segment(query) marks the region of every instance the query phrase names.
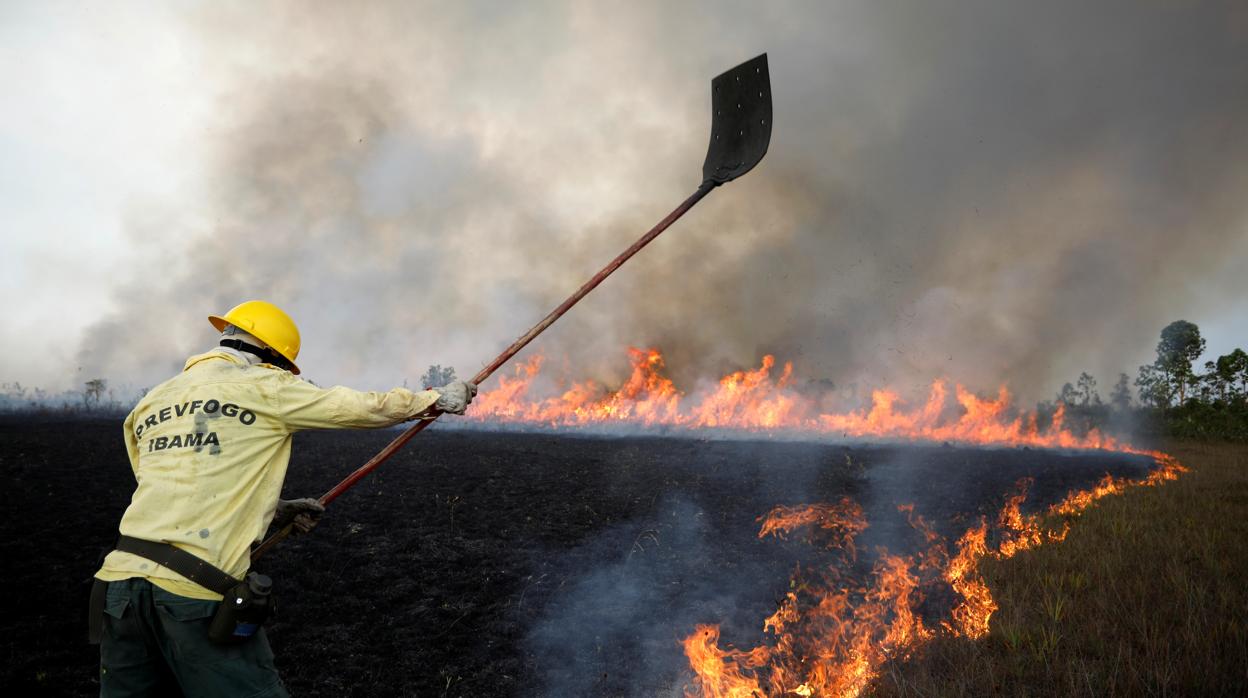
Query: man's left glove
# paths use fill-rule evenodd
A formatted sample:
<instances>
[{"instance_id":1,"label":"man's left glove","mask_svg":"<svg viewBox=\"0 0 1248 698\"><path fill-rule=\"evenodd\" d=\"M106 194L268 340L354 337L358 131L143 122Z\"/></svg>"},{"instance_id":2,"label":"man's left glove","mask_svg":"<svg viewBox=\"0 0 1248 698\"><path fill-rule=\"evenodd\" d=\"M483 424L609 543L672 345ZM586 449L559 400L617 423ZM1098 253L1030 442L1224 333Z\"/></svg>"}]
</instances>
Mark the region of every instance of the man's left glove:
<instances>
[{"instance_id":1,"label":"man's left glove","mask_svg":"<svg viewBox=\"0 0 1248 698\"><path fill-rule=\"evenodd\" d=\"M477 393L477 386L470 382L457 380L443 386L431 388L440 395L434 406L438 410L442 412L462 415Z\"/></svg>"},{"instance_id":2,"label":"man's left glove","mask_svg":"<svg viewBox=\"0 0 1248 698\"><path fill-rule=\"evenodd\" d=\"M273 525L280 529L292 523L294 533L308 533L317 525L320 516L324 511L324 507L316 498L303 498L292 500L279 500L273 521Z\"/></svg>"}]
</instances>

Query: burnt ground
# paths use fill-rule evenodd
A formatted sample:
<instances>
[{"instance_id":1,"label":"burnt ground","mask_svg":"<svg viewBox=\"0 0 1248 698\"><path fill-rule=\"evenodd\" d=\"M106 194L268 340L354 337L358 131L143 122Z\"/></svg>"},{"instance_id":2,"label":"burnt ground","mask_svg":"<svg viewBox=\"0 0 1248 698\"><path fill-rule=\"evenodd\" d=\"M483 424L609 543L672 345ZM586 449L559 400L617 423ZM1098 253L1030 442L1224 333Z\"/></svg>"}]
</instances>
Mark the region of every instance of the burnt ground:
<instances>
[{"instance_id":1,"label":"burnt ground","mask_svg":"<svg viewBox=\"0 0 1248 698\"><path fill-rule=\"evenodd\" d=\"M280 615L267 629L285 680L294 695L410 696L579 695L675 695L689 678L678 642L699 622L723 623L724 640L741 647L761 641L761 620L775 609L796 563L810 563L811 547L795 541L758 540L758 518L777 505L856 499L872 522L860 542L902 551L915 540L895 506L907 502L946 535L956 535L980 514L994 514L1017 479L1033 476L1032 508L1054 502L1070 489L1088 486L1105 473L1139 475L1151 464L1147 459L1088 453L652 437L617 437L435 430L420 435L398 456L333 504L313 535L286 541L256 566L276 579ZM61 422L8 419L0 423L0 464L5 502L0 509L0 556L4 561L0 634L4 695L88 695L96 693L97 650L85 643L85 604L89 577L112 540L133 486L117 420ZM375 453L395 432L322 432L297 435L285 496L316 496Z\"/></svg>"}]
</instances>

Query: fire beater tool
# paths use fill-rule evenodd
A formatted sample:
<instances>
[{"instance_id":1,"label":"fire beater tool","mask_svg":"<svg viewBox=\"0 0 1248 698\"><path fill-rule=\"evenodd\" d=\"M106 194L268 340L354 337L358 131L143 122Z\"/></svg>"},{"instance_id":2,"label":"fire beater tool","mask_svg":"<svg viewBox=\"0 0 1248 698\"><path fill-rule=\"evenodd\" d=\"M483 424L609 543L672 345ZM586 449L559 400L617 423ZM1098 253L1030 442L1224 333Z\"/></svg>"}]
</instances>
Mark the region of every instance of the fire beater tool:
<instances>
[{"instance_id":1,"label":"fire beater tool","mask_svg":"<svg viewBox=\"0 0 1248 698\"><path fill-rule=\"evenodd\" d=\"M761 161L768 149L772 127L772 107L770 81L766 54L762 54L714 78L712 82L712 125L709 146L703 168L703 180L696 191L651 229L613 260L473 377L472 382L478 384L483 382L578 302L715 188L745 174ZM387 460L412 438L432 423L433 419L416 421L372 458L319 498L321 505L327 505ZM294 524L285 527L266 540L251 553L252 560L257 559L290 533Z\"/></svg>"}]
</instances>

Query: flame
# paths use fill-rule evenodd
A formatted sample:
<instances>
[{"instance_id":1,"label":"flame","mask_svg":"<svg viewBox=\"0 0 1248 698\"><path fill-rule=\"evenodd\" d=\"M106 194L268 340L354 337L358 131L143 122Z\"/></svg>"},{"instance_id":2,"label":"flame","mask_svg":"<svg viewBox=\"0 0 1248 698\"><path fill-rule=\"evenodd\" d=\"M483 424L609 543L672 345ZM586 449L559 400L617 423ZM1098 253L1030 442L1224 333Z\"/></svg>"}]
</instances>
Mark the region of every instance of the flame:
<instances>
[{"instance_id":1,"label":"flame","mask_svg":"<svg viewBox=\"0 0 1248 698\"><path fill-rule=\"evenodd\" d=\"M765 695L761 686L755 679L743 672L754 670L766 663L768 653L764 647L754 653L742 653L732 649L722 650L718 648L720 633L717 625L699 625L691 635L686 638L683 644L691 665L700 678L703 689L701 695L707 698L752 698Z\"/></svg>"},{"instance_id":2,"label":"flame","mask_svg":"<svg viewBox=\"0 0 1248 698\"><path fill-rule=\"evenodd\" d=\"M795 529L816 526L831 538L824 546L846 551L852 560L857 558L853 540L867 525L860 506L848 498L844 498L839 504L816 504L797 507L778 506L759 520L764 521L757 537L761 539L769 535L784 539Z\"/></svg>"},{"instance_id":3,"label":"flame","mask_svg":"<svg viewBox=\"0 0 1248 698\"><path fill-rule=\"evenodd\" d=\"M843 412L826 412L819 406L836 398L829 390L817 395L794 385L792 364L787 362L777 371L777 360L766 354L757 369L732 372L708 388L689 393L681 392L665 374L665 362L659 349L628 348L631 375L614 391L592 380L570 383L557 395L543 398L536 395L544 361L540 354L514 367L512 376L501 376L496 388L483 392L473 403L468 417L481 421L568 427L617 424L664 427L803 432L853 438L897 439L969 444L1097 449L1138 452L1093 428L1080 435L1067 428L1065 411L1060 405L1046 428L1039 428L1037 414L1014 413L1009 392L1003 385L992 398L982 398L961 385L954 385L952 399L946 381L934 380L923 403L910 408L894 390L880 389L871 394L871 406Z\"/></svg>"},{"instance_id":4,"label":"flame","mask_svg":"<svg viewBox=\"0 0 1248 698\"><path fill-rule=\"evenodd\" d=\"M1033 481L1030 477L1018 481L1016 493L1008 497L998 517L998 527L1002 532L1002 539L998 546L998 554L1005 559L1017 553L1040 545L1044 542L1063 540L1069 529L1067 524L1059 530L1044 530L1040 516L1034 515L1024 515L1021 511L1021 506Z\"/></svg>"},{"instance_id":5,"label":"flame","mask_svg":"<svg viewBox=\"0 0 1248 698\"><path fill-rule=\"evenodd\" d=\"M990 616L998 609L987 586L979 576L977 570L979 560L987 554L987 524L981 521L979 525L967 530L957 542L957 554L953 556L944 574L945 579L962 600L951 612L951 619L944 624L945 629L954 634L977 639L988 633Z\"/></svg>"},{"instance_id":6,"label":"flame","mask_svg":"<svg viewBox=\"0 0 1248 698\"><path fill-rule=\"evenodd\" d=\"M984 445L1096 449L1151 456L1158 466L1142 479L1105 477L1090 489L1073 491L1044 511L1024 513L1030 479L1020 480L995 517L982 517L950 545L907 505L899 507L922 542L918 553L900 556L880 548L867 569L855 540L869 526L860 506L851 500L776 507L760 518L759 539L796 540L820 547L826 563L793 571L788 592L762 624L767 641L747 651L723 645L718 624L699 624L681 643L694 678L686 697L749 698L756 696L857 696L871 684L885 660L906 657L923 642L939 634L977 639L989 634L997 604L978 567L984 558L1005 559L1032 548L1064 539L1073 520L1097 500L1135 487L1156 486L1175 479L1187 469L1166 453L1138 449L1092 429L1080 434L1070 428L1061 406L1042 430L1037 415L1015 411L1005 386L986 399L955 383L951 402L946 380L934 380L923 403L909 406L895 390L874 390L870 406L836 413L821 408L835 395L815 395L794 386L792 365L786 362L777 374L775 357L766 355L757 369L732 372L710 386L687 394L664 375L665 363L659 350L630 348L631 375L616 391L591 381L571 383L554 397L537 397L543 359L535 355L474 401L469 417L484 421L568 427L609 424L764 431ZM929 628L919 610L933 590L943 587L949 599L947 616Z\"/></svg>"},{"instance_id":7,"label":"flame","mask_svg":"<svg viewBox=\"0 0 1248 698\"><path fill-rule=\"evenodd\" d=\"M918 642L933 636L914 609L923 598L919 590L920 576L911 559L882 551L866 578L859 579L842 564L834 563L818 570L794 572L789 591L777 610L764 621L764 628L775 640L747 651L718 648L719 626L701 625L682 642L698 685L685 691L687 696L826 695L857 696L873 681L878 666L890 657L904 655ZM845 499L840 504L775 508L764 518L760 536L782 537L801 527L836 532L824 544L830 551L842 553L838 563L852 562L854 557L852 541L840 546L837 541L851 539L867 526L860 507Z\"/></svg>"}]
</instances>

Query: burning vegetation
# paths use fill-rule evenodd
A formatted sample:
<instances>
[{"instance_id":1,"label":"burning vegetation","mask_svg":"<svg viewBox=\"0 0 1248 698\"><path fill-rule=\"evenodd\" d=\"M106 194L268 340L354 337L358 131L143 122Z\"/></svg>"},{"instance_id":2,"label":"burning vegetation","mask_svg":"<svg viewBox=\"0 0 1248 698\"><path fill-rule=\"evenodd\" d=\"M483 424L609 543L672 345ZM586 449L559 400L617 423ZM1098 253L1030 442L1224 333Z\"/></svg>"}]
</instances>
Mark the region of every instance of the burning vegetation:
<instances>
[{"instance_id":1,"label":"burning vegetation","mask_svg":"<svg viewBox=\"0 0 1248 698\"><path fill-rule=\"evenodd\" d=\"M556 427L624 425L694 429L728 429L836 437L945 442L964 444L1098 449L1138 452L1094 428L1078 434L1065 425L1065 408L1061 405L1043 428L1036 413L1021 414L1013 408L1009 391L1003 385L994 398L982 398L960 385L955 385L952 398L946 380L934 380L924 402L908 410L899 392L891 389L873 390L870 408L837 412L823 407L840 401L834 391L797 387L791 362L778 367L775 356L765 355L756 369L731 372L709 387L686 394L664 375L665 362L659 349L628 348L632 374L616 391L590 380L570 383L551 397L540 397L537 386L545 361L539 354L515 366L512 376L499 376L498 387L478 395L469 414L472 418L491 423L541 425Z\"/></svg>"},{"instance_id":2,"label":"burning vegetation","mask_svg":"<svg viewBox=\"0 0 1248 698\"><path fill-rule=\"evenodd\" d=\"M1186 469L1171 457L1157 453L1158 468L1140 480L1107 477L1092 490L1074 492L1042 514L1023 514L1020 510L1030 482L1019 481L1016 493L1008 498L994 525L983 519L969 529L950 547L909 507L903 506L913 528L929 547L915 555L895 555L882 548L867 573L857 572L854 536L869 526L853 502L797 508L778 507L764 517L759 536L782 536L800 529L819 529L836 533L810 536L841 552L841 558L821 569L796 570L790 581L790 590L776 612L762 622L770 641L749 650L721 648L719 625L699 625L682 643L696 679L685 695L724 698L781 695L820 696L857 696L868 686L886 660L906 657L922 642L938 634L975 639L985 636L997 604L977 568L984 558L1006 559L1024 550L1066 537L1071 520L1097 499L1136 486L1153 486L1175 478ZM946 618L931 626L924 621L925 592L939 588L943 581L957 597Z\"/></svg>"},{"instance_id":3,"label":"burning vegetation","mask_svg":"<svg viewBox=\"0 0 1248 698\"><path fill-rule=\"evenodd\" d=\"M472 414L478 419L497 422L569 427L615 424L798 433L839 437L946 442L976 445L1092 449L1152 456L1158 466L1145 477L1133 479L1106 476L1091 489L1074 491L1045 511L1023 513L1030 479L1020 480L993 521L982 517L949 544L909 505L901 505L920 550L911 554L895 554L881 546L864 557L856 540L871 524L853 500L777 507L759 518L759 539L801 538L829 553L818 566L797 567L775 612L761 621L768 640L746 651L722 642L719 624L699 624L680 642L695 678L686 688L687 697L736 698L770 695L857 696L873 682L885 661L907 658L921 643L937 636L975 638L985 636L998 605L978 569L982 559L1007 559L1018 553L1066 537L1073 519L1096 500L1132 487L1154 486L1177 478L1186 468L1165 453L1140 450L1091 428L1079 434L1067 427L1061 406L1043 429L1037 416L1016 411L1005 386L992 398L982 398L958 384L951 397L946 381L933 381L926 401L908 408L895 390L874 390L869 408L842 412L826 411L827 397L795 388L791 363L778 368L774 356L765 356L758 368L730 373L709 388L687 395L664 375L664 360L659 350L630 348L631 374L618 390L608 390L593 381L575 382L554 397L538 398L534 387L541 375L543 357L533 357L479 398Z\"/></svg>"}]
</instances>

